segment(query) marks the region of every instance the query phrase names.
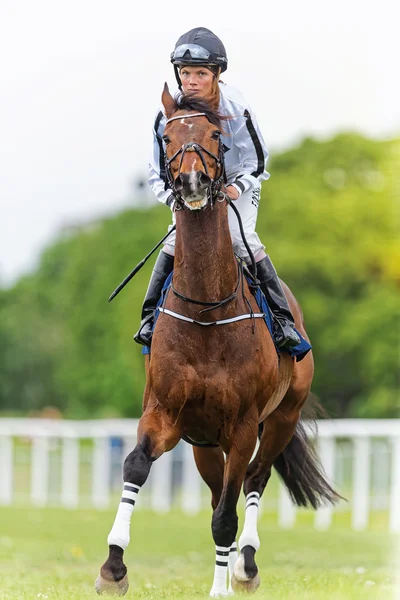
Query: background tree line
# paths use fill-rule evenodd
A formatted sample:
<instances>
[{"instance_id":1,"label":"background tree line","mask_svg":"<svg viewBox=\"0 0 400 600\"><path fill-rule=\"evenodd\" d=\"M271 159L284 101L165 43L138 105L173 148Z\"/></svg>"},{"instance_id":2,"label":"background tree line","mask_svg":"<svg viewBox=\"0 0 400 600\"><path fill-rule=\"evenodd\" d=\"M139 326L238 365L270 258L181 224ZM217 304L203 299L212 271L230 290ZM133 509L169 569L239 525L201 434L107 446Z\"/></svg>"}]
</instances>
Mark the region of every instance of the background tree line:
<instances>
[{"instance_id":1,"label":"background tree line","mask_svg":"<svg viewBox=\"0 0 400 600\"><path fill-rule=\"evenodd\" d=\"M398 384L400 249L395 199L400 190L397 170L400 160L400 140L373 141L354 134L343 134L325 143L306 138L299 147L273 157L269 164L271 179L263 185L257 229L281 276L289 285L302 305L307 328L314 348L316 371L313 389L332 416L389 417L399 416L400 405ZM0 289L0 411L4 414L21 414L50 405L59 407L66 417L77 418L111 415L140 416L144 380L144 363L140 348L131 340L140 320L141 304L152 266L147 264L111 305L106 302L109 294L135 265L164 234L171 217L167 207L159 205L141 210L127 210L117 215L62 234L56 242L44 251L36 271L23 277L10 289Z\"/></svg>"}]
</instances>

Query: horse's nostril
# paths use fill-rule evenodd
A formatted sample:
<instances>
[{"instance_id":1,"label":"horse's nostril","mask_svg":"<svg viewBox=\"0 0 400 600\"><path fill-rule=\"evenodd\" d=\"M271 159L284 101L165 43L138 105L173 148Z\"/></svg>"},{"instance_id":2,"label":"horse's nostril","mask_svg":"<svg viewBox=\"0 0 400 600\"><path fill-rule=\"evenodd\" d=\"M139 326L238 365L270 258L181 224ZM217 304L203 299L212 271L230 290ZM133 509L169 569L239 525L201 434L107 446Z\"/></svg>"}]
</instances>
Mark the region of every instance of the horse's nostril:
<instances>
[{"instance_id":1,"label":"horse's nostril","mask_svg":"<svg viewBox=\"0 0 400 600\"><path fill-rule=\"evenodd\" d=\"M182 175L178 175L178 176L175 180L174 184L177 191L181 191L183 187L183 179Z\"/></svg>"},{"instance_id":2,"label":"horse's nostril","mask_svg":"<svg viewBox=\"0 0 400 600\"><path fill-rule=\"evenodd\" d=\"M200 185L209 185L210 181L210 177L205 173L201 171L198 176L198 180Z\"/></svg>"}]
</instances>

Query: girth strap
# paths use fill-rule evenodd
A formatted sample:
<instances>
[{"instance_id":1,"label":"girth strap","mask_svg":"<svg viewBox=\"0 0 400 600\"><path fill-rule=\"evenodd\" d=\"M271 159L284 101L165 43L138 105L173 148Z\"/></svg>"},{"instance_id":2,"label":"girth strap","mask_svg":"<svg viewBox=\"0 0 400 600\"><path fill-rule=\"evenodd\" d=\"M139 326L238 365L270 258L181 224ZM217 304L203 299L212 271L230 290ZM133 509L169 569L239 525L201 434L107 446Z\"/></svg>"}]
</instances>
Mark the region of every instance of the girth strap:
<instances>
[{"instance_id":1,"label":"girth strap","mask_svg":"<svg viewBox=\"0 0 400 600\"><path fill-rule=\"evenodd\" d=\"M163 313L178 319L179 320L204 326L209 326L222 325L244 320L246 319L261 318L265 318L265 313L251 313L239 315L228 319L219 320L212 322L202 322L185 316L160 306L158 310Z\"/></svg>"},{"instance_id":2,"label":"girth strap","mask_svg":"<svg viewBox=\"0 0 400 600\"><path fill-rule=\"evenodd\" d=\"M203 441L196 441L184 434L183 436L182 434L182 439L193 446L200 447L219 447L219 444L210 443Z\"/></svg>"}]
</instances>

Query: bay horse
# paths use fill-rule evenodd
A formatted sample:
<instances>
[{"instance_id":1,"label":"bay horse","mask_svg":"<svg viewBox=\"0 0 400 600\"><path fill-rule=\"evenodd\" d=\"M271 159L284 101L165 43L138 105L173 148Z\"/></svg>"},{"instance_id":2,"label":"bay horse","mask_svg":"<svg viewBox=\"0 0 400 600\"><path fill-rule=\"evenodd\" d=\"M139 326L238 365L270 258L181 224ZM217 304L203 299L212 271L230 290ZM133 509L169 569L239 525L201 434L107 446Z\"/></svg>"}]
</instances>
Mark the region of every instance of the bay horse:
<instances>
[{"instance_id":1,"label":"bay horse","mask_svg":"<svg viewBox=\"0 0 400 600\"><path fill-rule=\"evenodd\" d=\"M310 391L313 374L313 359L311 351L298 363L286 352L278 354L263 319L255 318L260 311L246 281L242 279L238 261L234 254L228 223L228 205L223 192L223 152L221 140L224 119L204 100L184 96L178 105L165 86L162 96L167 122L164 135L167 173L177 200L175 255L172 292L168 293L156 323L150 354L146 359L146 384L136 446L125 460L123 470L123 493L114 524L108 537L109 555L96 581L96 589L99 594L124 595L128 588L127 569L123 561L123 554L129 542L131 516L138 493L148 477L152 463L164 453L173 449L181 438L192 441L195 463L212 496L212 534L216 548L215 573L210 595L216 597L230 594L234 590L254 591L260 585L255 556L260 544L257 528L258 503L275 465L296 504L317 508L320 503L336 501L337 495L326 480L299 418ZM290 289L284 286L297 330L307 339L301 309ZM246 499L244 528L236 547L238 523L236 508L242 485ZM259 435L259 448L251 461ZM203 327L198 323L223 323Z\"/></svg>"}]
</instances>

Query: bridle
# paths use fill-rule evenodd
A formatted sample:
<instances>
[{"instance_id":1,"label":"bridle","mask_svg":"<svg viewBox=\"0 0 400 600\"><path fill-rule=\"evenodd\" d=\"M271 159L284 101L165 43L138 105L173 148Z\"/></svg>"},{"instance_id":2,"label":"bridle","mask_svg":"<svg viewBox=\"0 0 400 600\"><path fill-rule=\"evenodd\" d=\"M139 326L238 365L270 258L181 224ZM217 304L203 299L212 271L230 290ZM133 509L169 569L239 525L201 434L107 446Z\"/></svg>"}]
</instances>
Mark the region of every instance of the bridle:
<instances>
[{"instance_id":1,"label":"bridle","mask_svg":"<svg viewBox=\"0 0 400 600\"><path fill-rule=\"evenodd\" d=\"M217 199L223 183L226 183L226 177L224 163L224 150L222 141L219 138L218 156L213 153L196 142L191 142L182 145L182 147L175 152L172 157L168 158L165 150L164 156L167 182L176 200L177 208L182 209L186 206L180 193L175 187L175 183L172 175L171 164L174 160L180 156L177 178L180 175L184 157L187 152L196 152L200 159L204 168L206 175L210 178L209 191L209 200L212 208L214 203ZM204 154L206 154L216 161L216 172L220 174L215 180L210 177ZM166 125L172 121L185 118L202 117L207 117L207 113L194 113L175 116L170 118L166 121Z\"/></svg>"},{"instance_id":2,"label":"bridle","mask_svg":"<svg viewBox=\"0 0 400 600\"><path fill-rule=\"evenodd\" d=\"M255 327L254 318L265 318L265 313L254 313L251 304L245 295L244 282L243 263L239 258L238 263L238 278L234 292L224 299L213 302L200 301L185 296L174 287L173 282L164 297L162 304L158 310L175 318L203 326L222 325L246 319L253 319L253 333ZM184 145L168 159L165 151L166 178L178 205L175 210L185 209L185 204L180 192L176 190L170 166L173 161L180 156L178 175L180 174L183 161L186 152L196 152L200 158L206 173L210 180L209 191L209 200L212 209L214 202L230 202L229 197L221 190L222 184L226 182L226 177L224 163L224 151L221 139L219 139L219 145L218 156L208 150L196 142L190 142ZM249 310L248 313L227 319L209 322L204 322L193 319L167 309L165 305L170 288L174 295L185 302L206 307L198 312L201 314L226 305L236 298L240 290ZM238 219L240 230L243 240L253 264L253 277L256 273L256 267L254 257L245 237L240 215L233 203L231 205ZM215 160L218 176L215 180L210 178L204 155L204 153ZM166 125L173 120L203 116L207 117L206 113L194 113L171 117L166 121Z\"/></svg>"}]
</instances>

